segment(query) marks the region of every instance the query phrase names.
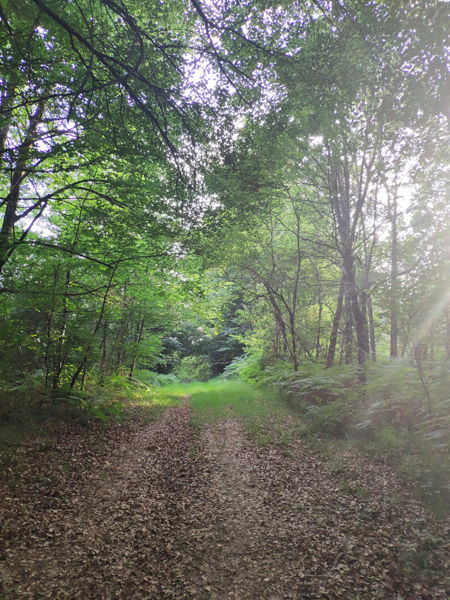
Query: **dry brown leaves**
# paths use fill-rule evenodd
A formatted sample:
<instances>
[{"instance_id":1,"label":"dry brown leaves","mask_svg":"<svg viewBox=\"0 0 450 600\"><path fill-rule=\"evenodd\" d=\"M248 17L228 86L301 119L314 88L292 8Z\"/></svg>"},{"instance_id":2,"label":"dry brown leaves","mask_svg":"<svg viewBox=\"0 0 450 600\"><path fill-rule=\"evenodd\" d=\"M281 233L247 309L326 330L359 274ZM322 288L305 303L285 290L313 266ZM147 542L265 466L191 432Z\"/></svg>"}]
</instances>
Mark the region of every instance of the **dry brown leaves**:
<instances>
[{"instance_id":1,"label":"dry brown leaves","mask_svg":"<svg viewBox=\"0 0 450 600\"><path fill-rule=\"evenodd\" d=\"M292 443L289 456L282 447L258 448L245 438L237 421L231 418L204 429L199 439L191 434L188 405L169 410L159 422L144 426L118 426L108 431L60 433L49 448L39 442L24 447L6 481L3 507L6 518L3 530L3 597L9 599L192 599L293 600L300 599L342 599L442 600L447 597L444 579L446 552L443 541L448 530L424 509L385 466L374 464L353 452L343 457L344 467L340 470L298 441Z\"/></svg>"}]
</instances>

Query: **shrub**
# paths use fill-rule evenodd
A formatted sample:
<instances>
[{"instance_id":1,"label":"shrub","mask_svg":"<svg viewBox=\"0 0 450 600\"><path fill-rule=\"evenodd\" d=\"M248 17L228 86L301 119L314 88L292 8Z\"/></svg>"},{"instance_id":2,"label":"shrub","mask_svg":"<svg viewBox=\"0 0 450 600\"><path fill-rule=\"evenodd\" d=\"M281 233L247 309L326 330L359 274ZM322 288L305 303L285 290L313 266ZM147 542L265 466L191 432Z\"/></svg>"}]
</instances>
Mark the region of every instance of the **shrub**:
<instances>
[{"instance_id":1,"label":"shrub","mask_svg":"<svg viewBox=\"0 0 450 600\"><path fill-rule=\"evenodd\" d=\"M205 355L193 355L189 356L183 357L179 364L174 368L174 375L180 380L184 382L199 381L208 381L212 376L212 366L209 358Z\"/></svg>"},{"instance_id":2,"label":"shrub","mask_svg":"<svg viewBox=\"0 0 450 600\"><path fill-rule=\"evenodd\" d=\"M172 373L166 374L145 370L136 370L134 374L136 381L148 386L161 387L167 385L179 383L179 379L176 375Z\"/></svg>"},{"instance_id":3,"label":"shrub","mask_svg":"<svg viewBox=\"0 0 450 600\"><path fill-rule=\"evenodd\" d=\"M348 395L349 391L355 389L355 375L353 371L348 369L338 371L334 370L325 370L323 365L308 362L301 365L298 371L294 372L291 365L284 363L277 363L265 369L262 380L269 387L280 391L293 407L303 411L312 405L320 406L332 403Z\"/></svg>"},{"instance_id":4,"label":"shrub","mask_svg":"<svg viewBox=\"0 0 450 600\"><path fill-rule=\"evenodd\" d=\"M310 433L328 436L343 437L352 422L353 414L352 406L341 399L328 404L320 406L316 405L310 405L304 413L304 417L309 426Z\"/></svg>"},{"instance_id":5,"label":"shrub","mask_svg":"<svg viewBox=\"0 0 450 600\"><path fill-rule=\"evenodd\" d=\"M225 369L223 373L224 379L240 378L250 383L257 383L263 375L262 364L262 360L261 356L254 354L250 355L242 355L235 358Z\"/></svg>"}]
</instances>

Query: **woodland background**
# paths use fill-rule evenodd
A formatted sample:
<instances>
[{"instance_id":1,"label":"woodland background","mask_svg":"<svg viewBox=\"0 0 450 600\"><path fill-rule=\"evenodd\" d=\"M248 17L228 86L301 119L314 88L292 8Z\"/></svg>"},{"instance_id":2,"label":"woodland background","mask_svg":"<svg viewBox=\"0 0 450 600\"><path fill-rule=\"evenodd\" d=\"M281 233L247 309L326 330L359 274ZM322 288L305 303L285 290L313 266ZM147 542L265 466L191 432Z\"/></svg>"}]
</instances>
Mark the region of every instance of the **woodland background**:
<instances>
[{"instance_id":1,"label":"woodland background","mask_svg":"<svg viewBox=\"0 0 450 600\"><path fill-rule=\"evenodd\" d=\"M447 4L435 0L319 1L222 0L218 2L118 0L5 0L0 11L0 378L3 426L12 441L23 424L41 420L46 411L88 411L100 418L119 412L123 397L168 382L238 376L276 389L303 414L313 434L363 439L367 445L403 458L405 473L412 471L433 503L440 506L446 483L442 463L448 442L450 365L450 219L448 199Z\"/></svg>"}]
</instances>

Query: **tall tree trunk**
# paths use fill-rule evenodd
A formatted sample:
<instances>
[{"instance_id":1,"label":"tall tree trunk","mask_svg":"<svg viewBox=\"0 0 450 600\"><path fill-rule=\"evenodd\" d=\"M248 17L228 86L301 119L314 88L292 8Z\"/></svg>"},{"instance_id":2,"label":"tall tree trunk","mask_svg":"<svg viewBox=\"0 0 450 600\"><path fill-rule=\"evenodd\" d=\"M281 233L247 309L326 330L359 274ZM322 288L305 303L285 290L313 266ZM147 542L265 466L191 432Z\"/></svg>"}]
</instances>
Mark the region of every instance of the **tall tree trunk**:
<instances>
[{"instance_id":1,"label":"tall tree trunk","mask_svg":"<svg viewBox=\"0 0 450 600\"><path fill-rule=\"evenodd\" d=\"M374 322L373 309L372 298L370 294L367 297L367 304L369 327L369 336L371 357L374 362L376 362L376 348L375 329Z\"/></svg>"},{"instance_id":2,"label":"tall tree trunk","mask_svg":"<svg viewBox=\"0 0 450 600\"><path fill-rule=\"evenodd\" d=\"M407 333L406 332L402 343L401 357L402 359L405 357L409 342L409 338Z\"/></svg>"},{"instance_id":3,"label":"tall tree trunk","mask_svg":"<svg viewBox=\"0 0 450 600\"><path fill-rule=\"evenodd\" d=\"M103 382L107 370L106 366L107 360L107 347L108 321L105 320L103 324L102 340L101 345L101 355L99 369L101 382Z\"/></svg>"},{"instance_id":4,"label":"tall tree trunk","mask_svg":"<svg viewBox=\"0 0 450 600\"><path fill-rule=\"evenodd\" d=\"M292 310L289 315L290 326L291 342L291 359L293 363L294 368L294 372L298 371L299 362L298 361L297 342L296 335L295 318L295 314Z\"/></svg>"},{"instance_id":5,"label":"tall tree trunk","mask_svg":"<svg viewBox=\"0 0 450 600\"><path fill-rule=\"evenodd\" d=\"M389 203L389 214L391 222L391 261L390 284L390 357L392 361L398 357L398 238L397 223L398 217L397 194L397 183L394 188L394 192L391 200Z\"/></svg>"},{"instance_id":6,"label":"tall tree trunk","mask_svg":"<svg viewBox=\"0 0 450 600\"><path fill-rule=\"evenodd\" d=\"M435 330L435 326L433 325L430 330L430 364L431 362L430 366L432 369L434 362L435 340L435 334L434 336Z\"/></svg>"},{"instance_id":7,"label":"tall tree trunk","mask_svg":"<svg viewBox=\"0 0 450 600\"><path fill-rule=\"evenodd\" d=\"M328 189L329 199L333 212L337 234L338 248L342 257L342 265L345 282L345 295L351 308L355 326L359 365L364 365L369 355L369 344L365 314L360 305L358 287L356 283L355 270L356 259L355 254L355 244L358 238L358 225L361 221L371 179L375 172L373 168L378 150L373 148L368 156L364 150L363 160L358 162L358 158L351 154L336 152L329 145L328 150ZM354 174L355 167L358 172L358 184L355 187Z\"/></svg>"},{"instance_id":8,"label":"tall tree trunk","mask_svg":"<svg viewBox=\"0 0 450 600\"><path fill-rule=\"evenodd\" d=\"M369 353L369 347L367 331L367 325L364 313L362 311L358 301L358 296L356 290L351 293L351 303L355 326L358 350L358 364L363 365L367 360Z\"/></svg>"},{"instance_id":9,"label":"tall tree trunk","mask_svg":"<svg viewBox=\"0 0 450 600\"><path fill-rule=\"evenodd\" d=\"M55 291L58 274L56 267L53 272L53 286L50 298L50 306L47 319L46 334L45 366L46 367L45 380L45 387L48 391L50 381L52 377L54 362L53 352L52 333L55 310Z\"/></svg>"},{"instance_id":10,"label":"tall tree trunk","mask_svg":"<svg viewBox=\"0 0 450 600\"><path fill-rule=\"evenodd\" d=\"M343 346L344 348L344 364L348 365L352 364L353 346L353 317L350 298L347 295L345 298L345 315L344 338Z\"/></svg>"},{"instance_id":11,"label":"tall tree trunk","mask_svg":"<svg viewBox=\"0 0 450 600\"><path fill-rule=\"evenodd\" d=\"M370 339L369 334L368 311L368 296L364 289L360 294L360 308L361 312L364 331L364 338L366 345L366 351L364 362L367 360L370 355Z\"/></svg>"},{"instance_id":12,"label":"tall tree trunk","mask_svg":"<svg viewBox=\"0 0 450 600\"><path fill-rule=\"evenodd\" d=\"M334 314L331 333L327 356L326 368L329 368L333 366L334 362L336 347L337 342L342 311L344 290L344 281L343 277L341 277L335 313Z\"/></svg>"},{"instance_id":13,"label":"tall tree trunk","mask_svg":"<svg viewBox=\"0 0 450 600\"><path fill-rule=\"evenodd\" d=\"M289 343L288 335L286 325L284 321L283 316L275 300L271 297L270 301L272 305L275 320L279 327L281 334L283 342L283 351L291 355L291 349Z\"/></svg>"},{"instance_id":14,"label":"tall tree trunk","mask_svg":"<svg viewBox=\"0 0 450 600\"><path fill-rule=\"evenodd\" d=\"M16 96L16 83L15 79L18 72L18 67L17 60L15 60L15 69L11 70L13 74L12 78L6 83L6 88L5 92L1 94L0 103L0 171L3 165L4 155L6 149L9 131L11 124L14 100Z\"/></svg>"},{"instance_id":15,"label":"tall tree trunk","mask_svg":"<svg viewBox=\"0 0 450 600\"><path fill-rule=\"evenodd\" d=\"M320 356L321 330L322 324L322 314L323 310L322 295L322 291L320 278L317 263L313 264L313 270L315 278L317 285L317 300L319 307L317 327L316 333L315 348L315 360L318 360Z\"/></svg>"},{"instance_id":16,"label":"tall tree trunk","mask_svg":"<svg viewBox=\"0 0 450 600\"><path fill-rule=\"evenodd\" d=\"M117 332L115 341L116 363L116 369L120 369L124 365L126 357L126 340L130 325L133 319L133 315L134 307L133 309L134 302L133 298L130 300L127 294L127 290L125 286L121 303L122 311L122 315L119 327L119 331Z\"/></svg>"},{"instance_id":17,"label":"tall tree trunk","mask_svg":"<svg viewBox=\"0 0 450 600\"><path fill-rule=\"evenodd\" d=\"M445 309L446 331L446 343L445 343L447 359L450 359L450 312L448 304Z\"/></svg>"},{"instance_id":18,"label":"tall tree trunk","mask_svg":"<svg viewBox=\"0 0 450 600\"><path fill-rule=\"evenodd\" d=\"M345 281L346 299L351 308L352 313L355 326L357 346L358 350L358 364L363 365L366 361L369 354L369 346L367 330L367 323L363 308L360 304L358 289L355 278L355 259L352 248L347 248L344 253L343 258L343 262L345 277Z\"/></svg>"},{"instance_id":19,"label":"tall tree trunk","mask_svg":"<svg viewBox=\"0 0 450 600\"><path fill-rule=\"evenodd\" d=\"M145 320L143 319L138 323L137 327L136 346L138 347L142 339L144 327ZM139 356L139 352L137 347L136 351L133 357L130 367L128 378L131 381L133 377L134 370Z\"/></svg>"},{"instance_id":20,"label":"tall tree trunk","mask_svg":"<svg viewBox=\"0 0 450 600\"><path fill-rule=\"evenodd\" d=\"M12 173L10 190L6 198L5 209L2 224L0 231L0 273L14 250L14 230L16 221L22 183L27 174L27 163L31 149L37 137L39 124L42 122L45 108L45 101L40 101L34 114L30 117L24 141L19 147L17 160Z\"/></svg>"},{"instance_id":21,"label":"tall tree trunk","mask_svg":"<svg viewBox=\"0 0 450 600\"><path fill-rule=\"evenodd\" d=\"M315 352L315 358L317 361L320 357L320 352L321 330L321 323L323 307L321 298L319 295L319 307L318 320L316 337Z\"/></svg>"}]
</instances>

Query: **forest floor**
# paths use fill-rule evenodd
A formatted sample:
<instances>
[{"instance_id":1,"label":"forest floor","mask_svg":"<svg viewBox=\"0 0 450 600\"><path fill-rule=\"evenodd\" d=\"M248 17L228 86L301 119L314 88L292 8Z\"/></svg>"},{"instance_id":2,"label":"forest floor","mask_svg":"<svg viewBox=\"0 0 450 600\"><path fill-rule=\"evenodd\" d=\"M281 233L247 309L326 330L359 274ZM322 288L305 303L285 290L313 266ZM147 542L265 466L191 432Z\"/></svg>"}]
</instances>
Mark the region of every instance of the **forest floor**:
<instances>
[{"instance_id":1,"label":"forest floor","mask_svg":"<svg viewBox=\"0 0 450 600\"><path fill-rule=\"evenodd\" d=\"M447 598L450 590L445 579L449 527L435 518L396 477L389 467L348 449L339 456L324 456L293 435L282 443L258 444L229 407L230 415L208 422L193 424L189 398L180 405L169 408L157 422L134 421L96 430L58 429L51 438L31 440L21 447L2 480L2 498L1 599L157 600L161 599L224 600L368 599L422 600ZM290 428L290 416L285 417L285 428Z\"/></svg>"}]
</instances>

